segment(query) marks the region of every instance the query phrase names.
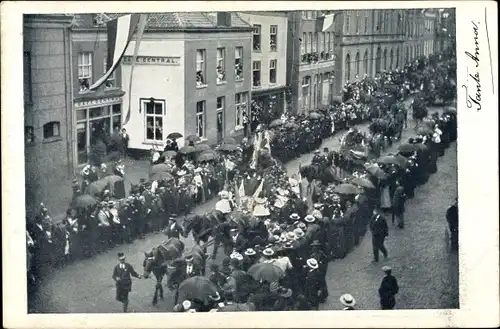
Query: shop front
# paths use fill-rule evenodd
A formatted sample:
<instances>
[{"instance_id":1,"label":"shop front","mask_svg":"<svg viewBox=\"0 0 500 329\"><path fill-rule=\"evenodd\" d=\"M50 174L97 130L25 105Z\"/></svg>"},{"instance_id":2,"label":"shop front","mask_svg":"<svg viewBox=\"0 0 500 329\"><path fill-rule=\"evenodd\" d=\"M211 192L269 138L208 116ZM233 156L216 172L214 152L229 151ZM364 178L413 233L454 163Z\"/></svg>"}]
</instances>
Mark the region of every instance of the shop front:
<instances>
[{"instance_id":1,"label":"shop front","mask_svg":"<svg viewBox=\"0 0 500 329\"><path fill-rule=\"evenodd\" d=\"M109 97L99 99L80 101L74 103L76 127L76 162L79 166L90 163L98 162L97 158L105 158L111 150L111 137L113 132L121 128L122 118L122 97Z\"/></svg>"},{"instance_id":2,"label":"shop front","mask_svg":"<svg viewBox=\"0 0 500 329\"><path fill-rule=\"evenodd\" d=\"M253 123L255 118L260 123L268 123L275 119L279 118L283 114L285 110L286 102L286 91L285 87L277 89L257 90L252 90L252 115L250 119ZM252 131L257 127L252 127Z\"/></svg>"}]
</instances>

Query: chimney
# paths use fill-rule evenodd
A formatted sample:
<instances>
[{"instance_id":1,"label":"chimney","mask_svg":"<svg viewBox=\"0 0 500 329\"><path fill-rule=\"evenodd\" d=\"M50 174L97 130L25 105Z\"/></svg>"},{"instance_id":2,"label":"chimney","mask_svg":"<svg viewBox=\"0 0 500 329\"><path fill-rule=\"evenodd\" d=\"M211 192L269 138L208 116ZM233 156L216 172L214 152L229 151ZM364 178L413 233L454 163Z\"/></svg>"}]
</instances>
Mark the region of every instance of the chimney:
<instances>
[{"instance_id":1,"label":"chimney","mask_svg":"<svg viewBox=\"0 0 500 329\"><path fill-rule=\"evenodd\" d=\"M230 27L231 25L231 13L229 12L217 12L217 26L222 27Z\"/></svg>"}]
</instances>

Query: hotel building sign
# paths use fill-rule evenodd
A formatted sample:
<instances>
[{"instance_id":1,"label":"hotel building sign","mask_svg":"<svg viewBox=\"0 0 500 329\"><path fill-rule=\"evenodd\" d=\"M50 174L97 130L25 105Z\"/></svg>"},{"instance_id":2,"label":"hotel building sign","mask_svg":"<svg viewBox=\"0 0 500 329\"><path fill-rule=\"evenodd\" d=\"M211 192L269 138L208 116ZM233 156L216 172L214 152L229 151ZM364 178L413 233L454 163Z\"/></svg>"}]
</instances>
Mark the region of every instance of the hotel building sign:
<instances>
[{"instance_id":1,"label":"hotel building sign","mask_svg":"<svg viewBox=\"0 0 500 329\"><path fill-rule=\"evenodd\" d=\"M135 60L135 64L138 65L165 65L167 66L172 65L177 66L175 65L180 65L180 57L166 57L146 56L137 56ZM123 56L122 60L122 64L128 65L132 64L133 56Z\"/></svg>"}]
</instances>

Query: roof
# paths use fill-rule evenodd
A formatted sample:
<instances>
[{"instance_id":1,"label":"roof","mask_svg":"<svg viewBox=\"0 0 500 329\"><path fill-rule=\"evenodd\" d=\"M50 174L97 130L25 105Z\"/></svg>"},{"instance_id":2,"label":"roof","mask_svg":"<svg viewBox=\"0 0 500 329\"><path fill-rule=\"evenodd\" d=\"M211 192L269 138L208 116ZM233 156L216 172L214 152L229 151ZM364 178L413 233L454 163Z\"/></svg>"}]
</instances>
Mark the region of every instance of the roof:
<instances>
[{"instance_id":1,"label":"roof","mask_svg":"<svg viewBox=\"0 0 500 329\"><path fill-rule=\"evenodd\" d=\"M231 27L223 27L217 26L217 13L213 12L169 12L165 13L148 13L148 21L146 26L146 30L165 29L196 29L233 28L251 28L250 24L245 21L235 12L231 12ZM104 14L97 14L102 23L114 19L127 14L125 13L108 13ZM73 23L75 27L90 27L85 25L84 21L81 14L76 14Z\"/></svg>"}]
</instances>

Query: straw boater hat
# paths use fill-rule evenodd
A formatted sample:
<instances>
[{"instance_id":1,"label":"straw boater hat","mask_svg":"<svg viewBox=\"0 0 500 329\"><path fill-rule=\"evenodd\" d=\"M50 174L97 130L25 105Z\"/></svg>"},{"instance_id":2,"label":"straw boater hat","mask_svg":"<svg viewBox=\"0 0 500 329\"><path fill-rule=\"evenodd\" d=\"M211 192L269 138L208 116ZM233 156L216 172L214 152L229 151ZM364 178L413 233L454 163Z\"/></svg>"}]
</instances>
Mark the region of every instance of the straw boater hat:
<instances>
[{"instance_id":1,"label":"straw boater hat","mask_svg":"<svg viewBox=\"0 0 500 329\"><path fill-rule=\"evenodd\" d=\"M314 154L319 154L320 152L320 150L316 149L314 152Z\"/></svg>"},{"instance_id":2,"label":"straw boater hat","mask_svg":"<svg viewBox=\"0 0 500 329\"><path fill-rule=\"evenodd\" d=\"M308 267L310 267L312 269L317 269L318 267L318 263L316 259L312 258L311 258L309 259L308 259L306 263Z\"/></svg>"},{"instance_id":3,"label":"straw boater hat","mask_svg":"<svg viewBox=\"0 0 500 329\"><path fill-rule=\"evenodd\" d=\"M323 206L324 205L320 203L316 203L313 205L314 209L321 209Z\"/></svg>"},{"instance_id":4,"label":"straw boater hat","mask_svg":"<svg viewBox=\"0 0 500 329\"><path fill-rule=\"evenodd\" d=\"M279 242L286 243L284 242L288 242L287 241L286 235L283 234L283 236L282 234L279 240Z\"/></svg>"},{"instance_id":5,"label":"straw boater hat","mask_svg":"<svg viewBox=\"0 0 500 329\"><path fill-rule=\"evenodd\" d=\"M263 251L263 255L266 256L270 256L274 255L274 251L270 248L267 248Z\"/></svg>"},{"instance_id":6,"label":"straw boater hat","mask_svg":"<svg viewBox=\"0 0 500 329\"><path fill-rule=\"evenodd\" d=\"M287 241L284 246L284 248L289 249L293 249L294 247L292 241Z\"/></svg>"},{"instance_id":7,"label":"straw boater hat","mask_svg":"<svg viewBox=\"0 0 500 329\"><path fill-rule=\"evenodd\" d=\"M186 311L189 310L191 307L191 302L188 300L186 300L182 302L182 305L185 311L186 309Z\"/></svg>"},{"instance_id":8,"label":"straw boater hat","mask_svg":"<svg viewBox=\"0 0 500 329\"><path fill-rule=\"evenodd\" d=\"M312 215L307 215L304 219L306 222L310 223L314 222L316 218Z\"/></svg>"},{"instance_id":9,"label":"straw boater hat","mask_svg":"<svg viewBox=\"0 0 500 329\"><path fill-rule=\"evenodd\" d=\"M306 224L302 222L298 223L297 227L302 230L302 231L306 229Z\"/></svg>"},{"instance_id":10,"label":"straw boater hat","mask_svg":"<svg viewBox=\"0 0 500 329\"><path fill-rule=\"evenodd\" d=\"M355 299L354 298L351 294L343 294L340 298L340 302L345 306L350 307L354 306L356 303Z\"/></svg>"},{"instance_id":11,"label":"straw boater hat","mask_svg":"<svg viewBox=\"0 0 500 329\"><path fill-rule=\"evenodd\" d=\"M291 240L292 241L296 239L296 237L294 233L295 232L290 232L286 233L286 238L287 240Z\"/></svg>"},{"instance_id":12,"label":"straw boater hat","mask_svg":"<svg viewBox=\"0 0 500 329\"><path fill-rule=\"evenodd\" d=\"M289 217L290 219L295 221L300 220L300 216L296 213L292 213Z\"/></svg>"},{"instance_id":13,"label":"straw boater hat","mask_svg":"<svg viewBox=\"0 0 500 329\"><path fill-rule=\"evenodd\" d=\"M230 255L230 259L232 259L243 260L243 256L239 253L235 252Z\"/></svg>"},{"instance_id":14,"label":"straw boater hat","mask_svg":"<svg viewBox=\"0 0 500 329\"><path fill-rule=\"evenodd\" d=\"M293 232L297 238L300 238L304 236L305 235L302 229L298 228L296 228Z\"/></svg>"},{"instance_id":15,"label":"straw boater hat","mask_svg":"<svg viewBox=\"0 0 500 329\"><path fill-rule=\"evenodd\" d=\"M312 216L316 219L322 219L323 217L322 213L320 212L322 211L320 211L316 209L316 211L315 209L312 213Z\"/></svg>"},{"instance_id":16,"label":"straw boater hat","mask_svg":"<svg viewBox=\"0 0 500 329\"><path fill-rule=\"evenodd\" d=\"M251 248L249 248L245 250L244 254L248 256L251 256L256 254L255 250Z\"/></svg>"},{"instance_id":17,"label":"straw boater hat","mask_svg":"<svg viewBox=\"0 0 500 329\"><path fill-rule=\"evenodd\" d=\"M386 265L387 266L384 266L382 267L382 271L386 272L384 273L391 272L392 272L392 268L391 267Z\"/></svg>"}]
</instances>

